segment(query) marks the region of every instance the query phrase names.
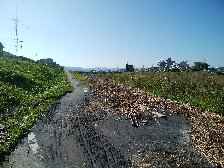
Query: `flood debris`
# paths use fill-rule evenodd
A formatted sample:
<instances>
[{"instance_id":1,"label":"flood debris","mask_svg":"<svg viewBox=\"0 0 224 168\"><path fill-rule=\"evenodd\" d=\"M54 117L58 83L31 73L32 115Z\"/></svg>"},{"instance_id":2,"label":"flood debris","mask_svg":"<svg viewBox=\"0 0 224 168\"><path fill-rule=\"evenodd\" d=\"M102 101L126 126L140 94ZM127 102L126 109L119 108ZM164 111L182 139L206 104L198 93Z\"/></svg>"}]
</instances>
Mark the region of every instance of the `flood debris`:
<instances>
[{"instance_id":1,"label":"flood debris","mask_svg":"<svg viewBox=\"0 0 224 168\"><path fill-rule=\"evenodd\" d=\"M201 110L201 109L192 107L188 104L168 99L164 99L143 91L139 89L136 89L122 85L123 84L117 84L111 80L107 78L101 78L89 76L88 79L93 86L94 92L93 92L98 99L94 101L89 102L87 106L81 110L84 113L89 112L93 112L102 110L111 115L121 116L125 116L129 119L131 124L136 127L143 126L151 120L155 120L159 118L166 119L166 114L165 110L168 109L174 113L183 116L188 119L192 122L192 128L189 132L193 146L200 154L216 167L224 167L224 118L220 115ZM140 154L145 161L143 165L147 162L147 154ZM145 168L146 167L151 166L146 164Z\"/></svg>"}]
</instances>

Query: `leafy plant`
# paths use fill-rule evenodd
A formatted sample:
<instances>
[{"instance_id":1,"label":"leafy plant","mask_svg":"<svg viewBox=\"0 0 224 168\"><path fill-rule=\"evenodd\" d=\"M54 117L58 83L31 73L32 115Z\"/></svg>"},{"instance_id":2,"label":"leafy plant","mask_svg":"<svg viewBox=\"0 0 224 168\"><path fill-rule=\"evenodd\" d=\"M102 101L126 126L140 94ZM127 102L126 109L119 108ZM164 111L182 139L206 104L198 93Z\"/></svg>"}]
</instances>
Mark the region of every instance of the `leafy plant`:
<instances>
[{"instance_id":1,"label":"leafy plant","mask_svg":"<svg viewBox=\"0 0 224 168\"><path fill-rule=\"evenodd\" d=\"M50 67L45 66L22 60L5 57L1 56L0 59L0 120L0 126L4 127L2 131L4 139L0 139L0 156L6 152L15 145L20 137L29 130L32 126L46 109L67 92L72 91L73 89L69 82L63 69Z\"/></svg>"}]
</instances>

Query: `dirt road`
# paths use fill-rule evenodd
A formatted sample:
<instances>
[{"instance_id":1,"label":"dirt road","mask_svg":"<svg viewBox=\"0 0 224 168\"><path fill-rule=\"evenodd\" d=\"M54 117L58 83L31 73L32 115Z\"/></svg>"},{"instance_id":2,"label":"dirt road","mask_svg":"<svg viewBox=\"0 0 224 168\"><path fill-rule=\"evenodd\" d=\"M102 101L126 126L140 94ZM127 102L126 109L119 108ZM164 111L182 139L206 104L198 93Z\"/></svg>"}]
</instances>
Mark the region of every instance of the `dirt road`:
<instances>
[{"instance_id":1,"label":"dirt road","mask_svg":"<svg viewBox=\"0 0 224 168\"><path fill-rule=\"evenodd\" d=\"M145 125L140 127L133 127L129 120L124 116L113 115L102 110L80 114L77 109L84 108L93 97L90 90L84 86L80 84L68 73L67 75L75 89L72 93L67 94L52 106L46 114L39 121L11 154L3 165L3 168L64 168L87 167L105 168L108 167L138 167L142 162L143 157L148 156L148 161L141 166L146 167L167 167L171 166L176 167L180 166L185 167L213 167L198 155L192 147L188 134L187 134L191 127L191 123L183 117L179 116L168 111L164 112L167 116L149 122ZM182 163L182 165L177 164Z\"/></svg>"}]
</instances>

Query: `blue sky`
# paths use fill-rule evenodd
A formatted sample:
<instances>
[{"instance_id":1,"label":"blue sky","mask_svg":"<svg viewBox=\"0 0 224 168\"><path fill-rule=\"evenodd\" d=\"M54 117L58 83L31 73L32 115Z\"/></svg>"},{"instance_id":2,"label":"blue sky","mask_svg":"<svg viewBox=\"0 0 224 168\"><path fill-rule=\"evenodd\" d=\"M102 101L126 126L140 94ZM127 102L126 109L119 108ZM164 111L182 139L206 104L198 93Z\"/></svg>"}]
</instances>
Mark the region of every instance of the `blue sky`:
<instances>
[{"instance_id":1,"label":"blue sky","mask_svg":"<svg viewBox=\"0 0 224 168\"><path fill-rule=\"evenodd\" d=\"M188 61L191 65L196 61L205 61L212 66L224 66L224 0L111 0L40 0L36 1L26 0L0 0L0 40L5 47L4 50L15 54L15 28L12 20L16 15L16 3L19 22L18 27L18 32L19 40L23 41L23 48L19 50L18 55L22 55L34 59L46 58L50 57L60 64L66 66L93 67L124 67L127 61L137 67L150 67L157 64L158 61L170 57L176 61Z\"/></svg>"}]
</instances>

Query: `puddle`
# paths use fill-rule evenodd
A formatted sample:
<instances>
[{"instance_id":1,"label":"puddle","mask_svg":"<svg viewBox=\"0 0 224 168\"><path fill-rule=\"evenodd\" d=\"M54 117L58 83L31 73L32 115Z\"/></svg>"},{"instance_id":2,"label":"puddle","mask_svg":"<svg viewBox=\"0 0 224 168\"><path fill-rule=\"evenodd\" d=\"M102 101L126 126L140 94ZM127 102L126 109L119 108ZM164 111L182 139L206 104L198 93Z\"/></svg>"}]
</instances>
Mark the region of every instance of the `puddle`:
<instances>
[{"instance_id":1,"label":"puddle","mask_svg":"<svg viewBox=\"0 0 224 168\"><path fill-rule=\"evenodd\" d=\"M36 137L34 133L32 132L31 131L28 135L28 142L29 146L32 150L34 154L38 152L37 151L39 147L39 146L35 137Z\"/></svg>"},{"instance_id":2,"label":"puddle","mask_svg":"<svg viewBox=\"0 0 224 168\"><path fill-rule=\"evenodd\" d=\"M83 88L83 90L86 94L89 90L88 88Z\"/></svg>"},{"instance_id":3,"label":"puddle","mask_svg":"<svg viewBox=\"0 0 224 168\"><path fill-rule=\"evenodd\" d=\"M181 130L183 134L184 140L182 142L186 144L186 143L190 143L191 140L190 139L191 126L189 125L183 125Z\"/></svg>"}]
</instances>

